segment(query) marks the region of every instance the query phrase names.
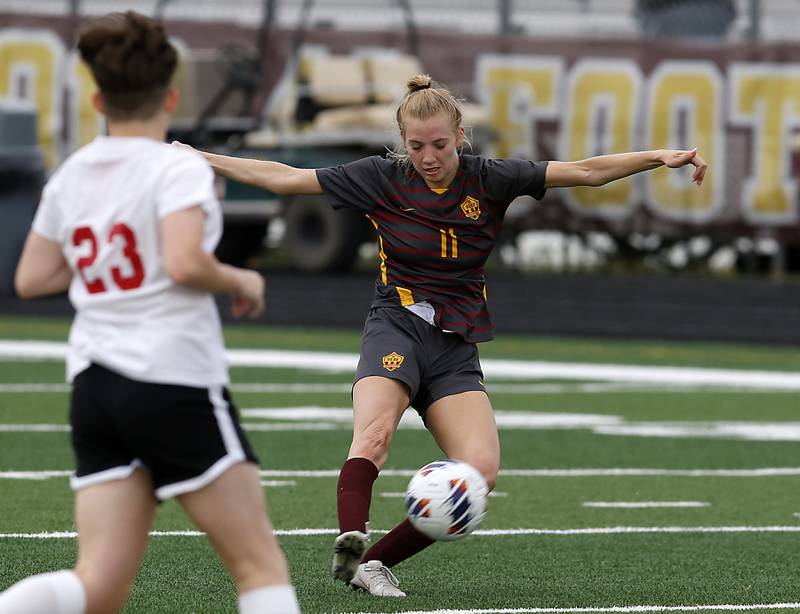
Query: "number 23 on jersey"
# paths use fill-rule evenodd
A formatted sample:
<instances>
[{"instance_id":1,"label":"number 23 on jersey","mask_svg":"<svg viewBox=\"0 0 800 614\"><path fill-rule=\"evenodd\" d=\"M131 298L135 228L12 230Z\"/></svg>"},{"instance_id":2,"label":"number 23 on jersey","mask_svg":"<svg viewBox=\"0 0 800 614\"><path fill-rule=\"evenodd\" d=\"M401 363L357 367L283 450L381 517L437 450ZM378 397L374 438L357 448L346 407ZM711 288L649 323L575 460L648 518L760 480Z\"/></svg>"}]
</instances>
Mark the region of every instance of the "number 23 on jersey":
<instances>
[{"instance_id":1,"label":"number 23 on jersey","mask_svg":"<svg viewBox=\"0 0 800 614\"><path fill-rule=\"evenodd\" d=\"M72 243L75 247L89 252L77 259L76 265L80 276L90 294L102 293L107 291L106 283L108 274L115 285L123 291L138 288L144 280L144 269L142 260L137 250L137 240L134 231L124 223L118 223L113 226L106 239L106 243L121 246L121 253L128 263L127 272L118 266L111 266L107 275L102 271L94 271L95 277L89 278L89 270L94 264L98 255L98 238L91 227L85 226L76 228L72 236Z\"/></svg>"}]
</instances>

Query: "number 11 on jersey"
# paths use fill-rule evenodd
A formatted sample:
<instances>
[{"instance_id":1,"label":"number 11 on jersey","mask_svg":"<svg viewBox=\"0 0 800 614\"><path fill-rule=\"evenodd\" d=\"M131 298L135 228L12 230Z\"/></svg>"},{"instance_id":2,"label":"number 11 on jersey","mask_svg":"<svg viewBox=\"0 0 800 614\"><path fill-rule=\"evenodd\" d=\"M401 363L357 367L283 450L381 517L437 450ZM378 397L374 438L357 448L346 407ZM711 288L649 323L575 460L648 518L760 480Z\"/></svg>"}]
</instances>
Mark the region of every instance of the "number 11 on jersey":
<instances>
[{"instance_id":1,"label":"number 11 on jersey","mask_svg":"<svg viewBox=\"0 0 800 614\"><path fill-rule=\"evenodd\" d=\"M440 229L441 237L441 258L448 258L448 236L450 239L450 257L455 259L458 258L458 244L456 235L453 228L449 228L446 232L445 229Z\"/></svg>"}]
</instances>

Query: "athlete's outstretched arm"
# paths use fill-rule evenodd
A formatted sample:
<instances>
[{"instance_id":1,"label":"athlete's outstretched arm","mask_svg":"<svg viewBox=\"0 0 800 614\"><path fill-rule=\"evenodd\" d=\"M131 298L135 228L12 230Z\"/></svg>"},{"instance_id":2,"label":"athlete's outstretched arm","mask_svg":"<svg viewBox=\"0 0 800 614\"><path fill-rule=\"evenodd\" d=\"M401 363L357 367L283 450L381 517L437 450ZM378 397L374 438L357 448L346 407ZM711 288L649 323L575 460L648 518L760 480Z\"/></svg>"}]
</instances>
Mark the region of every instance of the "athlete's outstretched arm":
<instances>
[{"instance_id":1,"label":"athlete's outstretched arm","mask_svg":"<svg viewBox=\"0 0 800 614\"><path fill-rule=\"evenodd\" d=\"M573 162L552 161L548 163L545 180L545 187L601 186L611 181L663 166L677 168L689 164L695 166L693 181L699 185L702 184L708 165L697 153L696 149L688 150L662 150L603 155Z\"/></svg>"},{"instance_id":2,"label":"athlete's outstretched arm","mask_svg":"<svg viewBox=\"0 0 800 614\"><path fill-rule=\"evenodd\" d=\"M73 273L64 257L59 244L40 235L34 231L30 231L26 240L15 274L15 290L20 298L33 298L63 292L68 288L73 277Z\"/></svg>"},{"instance_id":3,"label":"athlete's outstretched arm","mask_svg":"<svg viewBox=\"0 0 800 614\"><path fill-rule=\"evenodd\" d=\"M322 189L318 181L315 169L303 169L297 168L277 162L242 158L200 151L216 173L232 180L251 185L279 194L322 194ZM193 149L189 146L173 140L173 145Z\"/></svg>"}]
</instances>

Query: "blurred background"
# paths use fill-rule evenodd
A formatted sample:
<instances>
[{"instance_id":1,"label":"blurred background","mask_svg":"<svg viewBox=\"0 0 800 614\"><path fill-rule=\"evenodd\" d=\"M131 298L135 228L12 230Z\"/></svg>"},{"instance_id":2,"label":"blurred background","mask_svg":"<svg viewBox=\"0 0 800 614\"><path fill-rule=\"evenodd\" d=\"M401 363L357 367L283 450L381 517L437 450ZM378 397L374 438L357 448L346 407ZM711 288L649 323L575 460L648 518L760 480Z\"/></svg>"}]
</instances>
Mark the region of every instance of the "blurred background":
<instances>
[{"instance_id":1,"label":"blurred background","mask_svg":"<svg viewBox=\"0 0 800 614\"><path fill-rule=\"evenodd\" d=\"M169 136L201 148L306 167L330 166L385 151L398 141L393 112L410 76L425 71L463 98L472 151L486 156L574 160L605 153L658 148L697 148L711 166L706 183L699 189L690 182L691 170L644 173L597 189L550 190L542 202L521 198L510 207L500 242L487 267L489 298L499 330L549 334L710 339L800 343L800 250L797 172L800 167L800 0L0 0L0 296L0 310L47 310L51 307L17 305L10 280L43 183L60 161L105 129L90 103L94 83L72 49L77 30L89 17L130 8L163 20L182 56L177 82L184 96ZM261 269L272 279L268 322L358 326L368 305L377 258L376 239L367 224L353 212L335 212L320 198L285 198L219 180L226 229L217 255L225 261Z\"/></svg>"}]
</instances>

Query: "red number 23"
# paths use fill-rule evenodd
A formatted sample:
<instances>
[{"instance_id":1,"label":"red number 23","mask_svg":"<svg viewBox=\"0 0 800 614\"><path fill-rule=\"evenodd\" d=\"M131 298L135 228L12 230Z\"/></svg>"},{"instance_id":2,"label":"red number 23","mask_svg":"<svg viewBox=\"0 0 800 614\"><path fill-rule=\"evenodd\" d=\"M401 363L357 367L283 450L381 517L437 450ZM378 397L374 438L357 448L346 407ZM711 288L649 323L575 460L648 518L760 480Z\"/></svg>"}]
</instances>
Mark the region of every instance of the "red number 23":
<instances>
[{"instance_id":1,"label":"red number 23","mask_svg":"<svg viewBox=\"0 0 800 614\"><path fill-rule=\"evenodd\" d=\"M123 223L117 223L111 230L108 236L108 242L113 243L116 237L122 237L122 253L130 264L130 273L125 275L120 267L114 266L110 271L112 280L116 286L122 290L130 290L138 287L142 284L144 277L144 269L142 261L137 249L137 242L135 234L131 228ZM92 266L97 257L98 251L97 237L89 226L75 228L72 239L73 245L77 247L85 244L89 244L89 253L77 260L77 267L89 293L93 294L105 292L107 287L102 278L89 279L86 269Z\"/></svg>"}]
</instances>

